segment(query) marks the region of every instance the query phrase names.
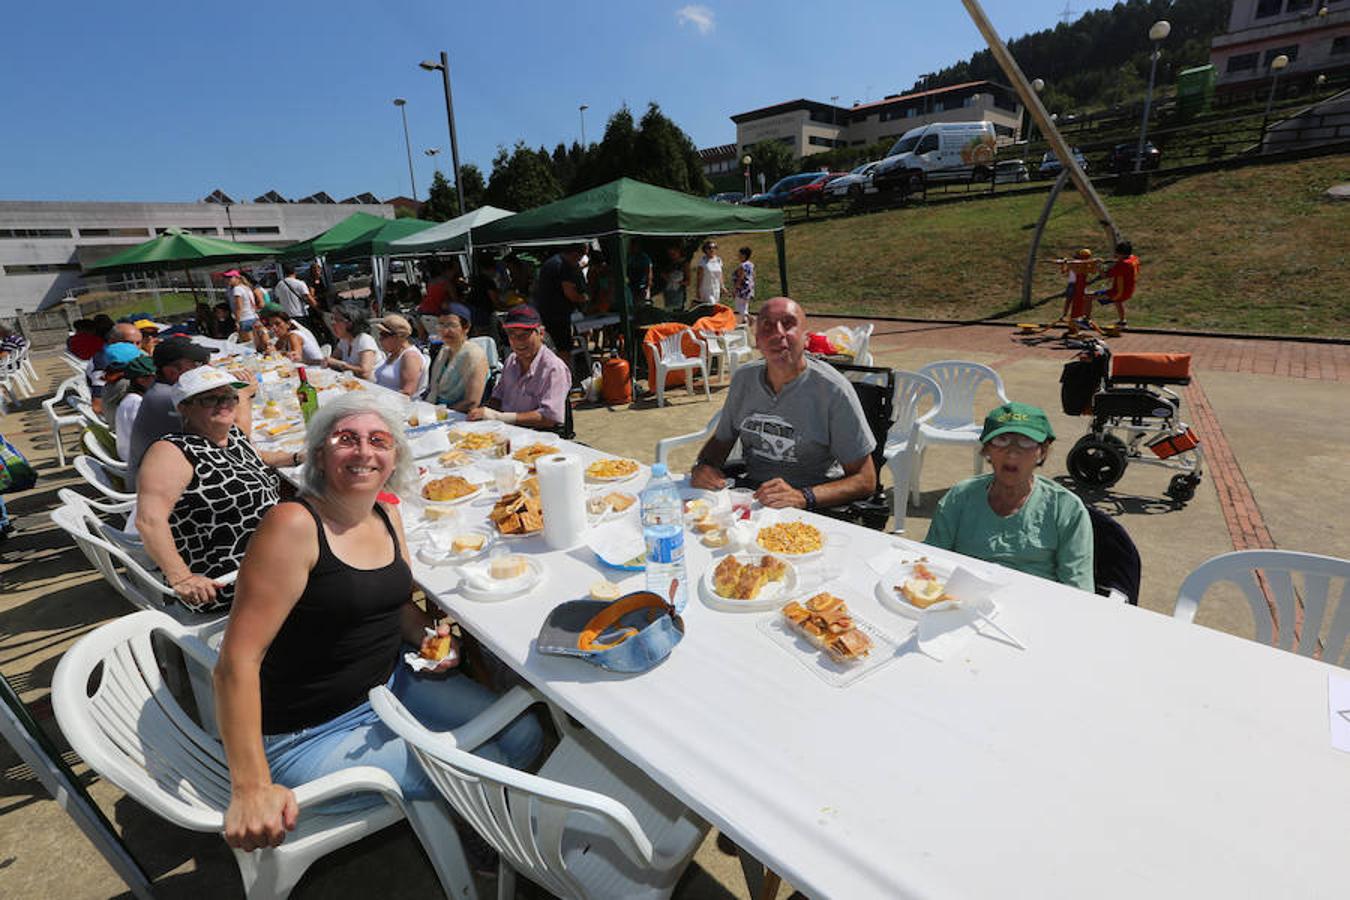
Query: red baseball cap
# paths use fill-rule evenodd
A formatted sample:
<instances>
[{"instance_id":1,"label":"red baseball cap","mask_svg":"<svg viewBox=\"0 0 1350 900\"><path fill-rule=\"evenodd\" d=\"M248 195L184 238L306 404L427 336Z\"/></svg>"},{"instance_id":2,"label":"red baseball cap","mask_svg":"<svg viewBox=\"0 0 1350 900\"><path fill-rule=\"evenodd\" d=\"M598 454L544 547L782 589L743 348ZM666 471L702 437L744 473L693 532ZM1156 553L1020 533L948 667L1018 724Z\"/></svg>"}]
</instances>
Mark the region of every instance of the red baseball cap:
<instances>
[{"instance_id":1,"label":"red baseball cap","mask_svg":"<svg viewBox=\"0 0 1350 900\"><path fill-rule=\"evenodd\" d=\"M511 309L506 315L503 324L505 328L514 328L531 329L540 327L542 323L540 316L535 308L526 304L521 304Z\"/></svg>"}]
</instances>

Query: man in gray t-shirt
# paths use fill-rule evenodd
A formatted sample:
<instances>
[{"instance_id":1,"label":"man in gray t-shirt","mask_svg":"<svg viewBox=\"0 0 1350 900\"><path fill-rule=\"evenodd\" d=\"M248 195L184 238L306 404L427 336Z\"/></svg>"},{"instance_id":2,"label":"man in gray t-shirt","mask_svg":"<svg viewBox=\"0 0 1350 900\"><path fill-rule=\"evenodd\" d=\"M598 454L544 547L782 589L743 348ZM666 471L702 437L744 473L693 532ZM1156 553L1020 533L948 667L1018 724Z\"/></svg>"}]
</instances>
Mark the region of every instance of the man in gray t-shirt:
<instances>
[{"instance_id":1,"label":"man in gray t-shirt","mask_svg":"<svg viewBox=\"0 0 1350 900\"><path fill-rule=\"evenodd\" d=\"M756 321L756 342L764 360L740 367L734 376L717 429L700 452L691 480L694 487L713 489L721 487L725 478L721 468L738 438L741 443L749 480L759 484L755 497L767 507L829 508L873 495L878 479L871 455L876 443L852 385L831 366L805 356L806 315L797 303L783 296L766 301Z\"/></svg>"},{"instance_id":2,"label":"man in gray t-shirt","mask_svg":"<svg viewBox=\"0 0 1350 900\"><path fill-rule=\"evenodd\" d=\"M172 387L182 373L207 363L211 355L209 350L184 338L176 338L163 341L154 349L153 357L157 372L157 381L146 392L136 416L130 440L127 482L129 488L134 486L137 472L141 459L152 443L165 435L181 431L182 421L172 400Z\"/></svg>"}]
</instances>

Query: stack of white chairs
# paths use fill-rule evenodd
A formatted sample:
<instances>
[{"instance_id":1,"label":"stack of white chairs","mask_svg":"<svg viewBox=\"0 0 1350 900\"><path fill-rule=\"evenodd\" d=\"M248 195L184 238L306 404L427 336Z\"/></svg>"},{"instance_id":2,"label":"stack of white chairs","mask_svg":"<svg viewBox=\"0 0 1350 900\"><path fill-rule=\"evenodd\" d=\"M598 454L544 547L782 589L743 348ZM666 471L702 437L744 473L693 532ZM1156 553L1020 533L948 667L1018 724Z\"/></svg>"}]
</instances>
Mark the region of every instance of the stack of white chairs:
<instances>
[{"instance_id":1,"label":"stack of white chairs","mask_svg":"<svg viewBox=\"0 0 1350 900\"><path fill-rule=\"evenodd\" d=\"M89 396L88 387L83 375L73 375L61 382L52 397L41 402L52 431L53 442L58 455L58 461L60 468L66 466L65 449L62 434L63 429L72 427L83 428L85 424L85 417L76 409L75 402L88 402Z\"/></svg>"},{"instance_id":2,"label":"stack of white chairs","mask_svg":"<svg viewBox=\"0 0 1350 900\"><path fill-rule=\"evenodd\" d=\"M21 350L9 353L0 361L0 413L7 413L9 401L16 402L26 396L32 396L36 388L37 376L29 358L29 348L26 344ZM4 399L7 394L9 400Z\"/></svg>"},{"instance_id":3,"label":"stack of white chairs","mask_svg":"<svg viewBox=\"0 0 1350 900\"><path fill-rule=\"evenodd\" d=\"M897 371L894 404L894 421L888 433L884 449L884 456L894 484L892 495L893 532L903 532L909 497L911 479L918 483L913 471L917 460L921 426L932 420L942 406L942 393L937 383L928 376L913 372Z\"/></svg>"}]
</instances>

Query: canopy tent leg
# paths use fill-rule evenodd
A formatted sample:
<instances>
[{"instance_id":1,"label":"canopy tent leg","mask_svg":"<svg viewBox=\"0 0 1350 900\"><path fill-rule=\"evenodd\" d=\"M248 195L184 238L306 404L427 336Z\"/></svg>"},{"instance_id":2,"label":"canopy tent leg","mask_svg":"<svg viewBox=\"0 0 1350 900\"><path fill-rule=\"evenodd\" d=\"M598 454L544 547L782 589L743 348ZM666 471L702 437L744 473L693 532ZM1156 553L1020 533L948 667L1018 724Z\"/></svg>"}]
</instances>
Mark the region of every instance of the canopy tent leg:
<instances>
[{"instance_id":1,"label":"canopy tent leg","mask_svg":"<svg viewBox=\"0 0 1350 900\"><path fill-rule=\"evenodd\" d=\"M785 229L779 228L774 234L780 281L780 296L789 296L786 249L785 244Z\"/></svg>"},{"instance_id":2,"label":"canopy tent leg","mask_svg":"<svg viewBox=\"0 0 1350 900\"><path fill-rule=\"evenodd\" d=\"M607 257L615 262L617 267L612 267L612 282L618 286L617 296L621 299L619 310L624 337L625 351L629 364L630 372L630 392L635 401L638 395L636 382L637 366L637 343L635 337L634 312L633 301L627 276L628 266L628 246L623 234L617 233L606 240L605 252Z\"/></svg>"}]
</instances>

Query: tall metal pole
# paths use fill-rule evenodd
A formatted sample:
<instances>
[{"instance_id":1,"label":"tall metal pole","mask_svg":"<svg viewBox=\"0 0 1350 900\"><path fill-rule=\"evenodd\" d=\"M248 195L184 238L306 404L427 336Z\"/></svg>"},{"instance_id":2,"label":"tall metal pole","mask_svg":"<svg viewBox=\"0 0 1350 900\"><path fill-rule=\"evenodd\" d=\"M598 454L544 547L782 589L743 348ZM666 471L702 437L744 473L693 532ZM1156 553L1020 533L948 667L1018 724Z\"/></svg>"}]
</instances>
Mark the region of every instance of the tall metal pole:
<instances>
[{"instance_id":1,"label":"tall metal pole","mask_svg":"<svg viewBox=\"0 0 1350 900\"><path fill-rule=\"evenodd\" d=\"M1261 134L1261 141L1263 149L1266 137L1266 133L1272 109L1280 72L1288 63L1288 57L1281 53L1272 60L1270 66L1272 73L1271 86L1264 113Z\"/></svg>"},{"instance_id":2,"label":"tall metal pole","mask_svg":"<svg viewBox=\"0 0 1350 900\"><path fill-rule=\"evenodd\" d=\"M393 99L392 103L400 109L402 116L403 128L405 135L405 146L409 171L412 197L415 202L418 198L415 183L414 169L413 165L409 132L406 114L406 100L402 97Z\"/></svg>"},{"instance_id":3,"label":"tall metal pole","mask_svg":"<svg viewBox=\"0 0 1350 900\"><path fill-rule=\"evenodd\" d=\"M1157 63L1161 53L1160 49L1155 44L1150 70L1150 74L1143 111L1139 140L1133 168L1135 174L1141 173L1142 164L1156 74Z\"/></svg>"},{"instance_id":4,"label":"tall metal pole","mask_svg":"<svg viewBox=\"0 0 1350 900\"><path fill-rule=\"evenodd\" d=\"M452 96L448 57L448 53L443 50L440 54L440 66L442 73L451 149L454 178L460 214L468 212L466 208L462 183L460 175L460 165L455 120L453 110Z\"/></svg>"},{"instance_id":5,"label":"tall metal pole","mask_svg":"<svg viewBox=\"0 0 1350 900\"><path fill-rule=\"evenodd\" d=\"M581 144L582 150L584 151L587 145L585 127L585 111L589 108L587 104L581 104L579 107L580 122Z\"/></svg>"},{"instance_id":6,"label":"tall metal pole","mask_svg":"<svg viewBox=\"0 0 1350 900\"><path fill-rule=\"evenodd\" d=\"M231 242L235 241L236 239L234 227L232 223L231 208L231 204L227 203L224 204L227 216L227 225L229 232Z\"/></svg>"},{"instance_id":7,"label":"tall metal pole","mask_svg":"<svg viewBox=\"0 0 1350 900\"><path fill-rule=\"evenodd\" d=\"M992 25L977 0L961 0L985 40L993 56L1009 79L1010 83L1044 135L1078 190L1107 234L1112 248L1124 238L1101 198L1078 163L1069 146L1054 124L1017 63Z\"/></svg>"}]
</instances>

